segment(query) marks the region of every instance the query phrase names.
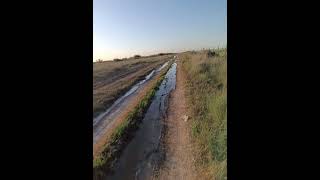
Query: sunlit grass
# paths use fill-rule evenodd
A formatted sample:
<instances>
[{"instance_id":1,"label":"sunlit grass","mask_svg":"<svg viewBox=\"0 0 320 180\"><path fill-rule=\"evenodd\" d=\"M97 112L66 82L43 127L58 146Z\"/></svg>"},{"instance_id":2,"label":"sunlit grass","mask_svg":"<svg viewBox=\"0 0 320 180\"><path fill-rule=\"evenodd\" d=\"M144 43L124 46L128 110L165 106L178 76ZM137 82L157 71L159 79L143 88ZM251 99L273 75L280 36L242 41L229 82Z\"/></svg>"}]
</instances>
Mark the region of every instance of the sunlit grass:
<instances>
[{"instance_id":1,"label":"sunlit grass","mask_svg":"<svg viewBox=\"0 0 320 180\"><path fill-rule=\"evenodd\" d=\"M192 119L191 134L197 146L195 151L197 155L196 160L198 169L202 169L202 173L209 177L211 179L224 179L227 174L227 56L226 49L220 49L215 51L217 55L209 58L206 51L194 53L185 53L181 55L183 65L183 69L187 77L187 86L186 90Z\"/></svg>"}]
</instances>

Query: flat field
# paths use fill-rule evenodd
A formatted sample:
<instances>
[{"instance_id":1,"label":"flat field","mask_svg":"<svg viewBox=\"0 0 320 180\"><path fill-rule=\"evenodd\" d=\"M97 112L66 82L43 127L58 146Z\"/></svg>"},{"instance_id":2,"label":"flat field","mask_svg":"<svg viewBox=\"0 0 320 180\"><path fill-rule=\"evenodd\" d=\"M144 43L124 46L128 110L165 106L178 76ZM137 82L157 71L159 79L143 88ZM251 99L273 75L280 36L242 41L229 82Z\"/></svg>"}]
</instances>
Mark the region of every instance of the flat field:
<instances>
[{"instance_id":1,"label":"flat field","mask_svg":"<svg viewBox=\"0 0 320 180\"><path fill-rule=\"evenodd\" d=\"M142 57L138 59L129 59L121 61L112 61L98 62L93 64L93 117L95 117L102 112L112 105L113 102L127 91L136 83L141 80L149 73L154 69L169 60L174 55L161 55L163 56L146 57Z\"/></svg>"}]
</instances>

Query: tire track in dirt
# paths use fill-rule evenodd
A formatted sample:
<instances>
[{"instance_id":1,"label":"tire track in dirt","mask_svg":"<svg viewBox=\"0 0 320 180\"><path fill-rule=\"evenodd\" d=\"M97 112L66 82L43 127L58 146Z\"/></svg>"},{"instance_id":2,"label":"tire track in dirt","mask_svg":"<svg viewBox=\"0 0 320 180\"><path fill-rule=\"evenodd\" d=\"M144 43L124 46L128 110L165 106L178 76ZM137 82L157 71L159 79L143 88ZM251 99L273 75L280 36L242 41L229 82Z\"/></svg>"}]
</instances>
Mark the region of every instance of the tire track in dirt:
<instances>
[{"instance_id":1,"label":"tire track in dirt","mask_svg":"<svg viewBox=\"0 0 320 180\"><path fill-rule=\"evenodd\" d=\"M198 178L195 168L194 163L194 159L190 134L188 122L183 120L183 116L187 114L186 99L185 94L185 80L183 72L181 70L181 63L178 59L177 73L176 88L170 96L169 103L168 113L167 118L165 121L166 131L163 138L163 144L165 152L165 158L161 165L158 176L153 179L170 180L175 180L179 179L184 180L192 180Z\"/></svg>"}]
</instances>

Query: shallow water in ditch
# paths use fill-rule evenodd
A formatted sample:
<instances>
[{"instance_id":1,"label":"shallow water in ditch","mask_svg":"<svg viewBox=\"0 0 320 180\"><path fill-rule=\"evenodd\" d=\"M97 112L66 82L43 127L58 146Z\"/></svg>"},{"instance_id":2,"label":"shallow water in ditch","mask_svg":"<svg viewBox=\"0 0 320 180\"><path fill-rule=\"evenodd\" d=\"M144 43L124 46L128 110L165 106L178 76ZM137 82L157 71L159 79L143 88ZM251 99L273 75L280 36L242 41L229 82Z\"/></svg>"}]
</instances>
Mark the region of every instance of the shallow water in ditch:
<instances>
[{"instance_id":1,"label":"shallow water in ditch","mask_svg":"<svg viewBox=\"0 0 320 180\"><path fill-rule=\"evenodd\" d=\"M119 160L115 167L114 173L106 177L106 179L119 179L123 180L142 179L150 179L153 173L153 170L156 166L161 158L161 152L159 148L160 144L160 139L163 128L163 119L165 118L168 101L169 94L171 90L175 89L176 81L176 63L173 63L160 86L141 123L133 138L123 151Z\"/></svg>"},{"instance_id":2,"label":"shallow water in ditch","mask_svg":"<svg viewBox=\"0 0 320 180\"><path fill-rule=\"evenodd\" d=\"M131 98L135 96L139 89L140 89L146 85L148 81L161 71L163 68L167 66L169 62L166 62L160 67L156 69L151 71L144 79L136 84L128 91L122 96L114 102L114 104L103 113L102 113L97 117L93 119L93 143L95 144L99 139L103 133L103 132L108 131L109 126L113 123L113 121L119 114L122 110L126 108L127 104L127 102L131 100Z\"/></svg>"}]
</instances>

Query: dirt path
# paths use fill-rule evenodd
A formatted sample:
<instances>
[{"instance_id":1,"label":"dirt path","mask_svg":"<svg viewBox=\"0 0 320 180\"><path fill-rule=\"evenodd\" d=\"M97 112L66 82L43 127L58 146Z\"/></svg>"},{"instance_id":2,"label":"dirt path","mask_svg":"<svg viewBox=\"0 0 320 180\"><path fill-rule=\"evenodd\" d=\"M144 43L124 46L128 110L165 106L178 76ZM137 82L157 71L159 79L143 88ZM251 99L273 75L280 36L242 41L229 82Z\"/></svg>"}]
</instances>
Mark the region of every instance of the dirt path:
<instances>
[{"instance_id":1,"label":"dirt path","mask_svg":"<svg viewBox=\"0 0 320 180\"><path fill-rule=\"evenodd\" d=\"M172 93L170 98L169 103L168 115L165 123L167 128L164 138L164 147L166 151L165 159L159 172L159 176L155 179L172 180L170 179L179 180L192 180L198 178L195 170L193 157L191 140L189 134L189 125L190 121L184 121L183 116L187 114L186 111L186 99L184 94L185 82L183 74L181 70L181 62L177 60L177 74L176 89Z\"/></svg>"},{"instance_id":2,"label":"dirt path","mask_svg":"<svg viewBox=\"0 0 320 180\"><path fill-rule=\"evenodd\" d=\"M160 74L156 74L153 78L148 81L145 85L143 85L139 91L135 92L134 96L127 100L124 105L122 109L117 111L116 115L112 116L114 118L111 123L108 123L108 126L104 127L100 134L96 135L100 137L93 141L93 155L94 157L99 154L100 154L103 149L104 146L108 141L111 137L113 131L112 130L119 126L125 119L134 107L136 107L140 101L153 86L156 82L157 80L160 76ZM93 133L93 138L95 138L95 130Z\"/></svg>"}]
</instances>

